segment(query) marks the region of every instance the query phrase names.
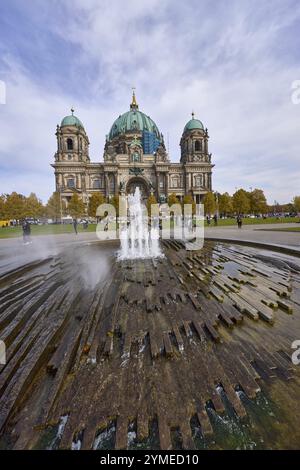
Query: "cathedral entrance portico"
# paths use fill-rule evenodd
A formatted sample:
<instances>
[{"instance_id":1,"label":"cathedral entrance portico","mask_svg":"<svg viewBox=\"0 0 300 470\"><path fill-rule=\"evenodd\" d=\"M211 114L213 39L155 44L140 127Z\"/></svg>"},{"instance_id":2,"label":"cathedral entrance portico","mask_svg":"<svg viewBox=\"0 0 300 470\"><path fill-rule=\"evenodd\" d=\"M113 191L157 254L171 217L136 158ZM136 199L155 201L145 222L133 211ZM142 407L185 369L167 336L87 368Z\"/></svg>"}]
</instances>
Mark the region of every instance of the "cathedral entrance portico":
<instances>
[{"instance_id":1,"label":"cathedral entrance portico","mask_svg":"<svg viewBox=\"0 0 300 470\"><path fill-rule=\"evenodd\" d=\"M133 194L135 191L136 187L139 187L141 194L143 199L147 199L150 195L149 186L145 180L141 177L131 177L127 183L126 188L126 193L129 194Z\"/></svg>"}]
</instances>

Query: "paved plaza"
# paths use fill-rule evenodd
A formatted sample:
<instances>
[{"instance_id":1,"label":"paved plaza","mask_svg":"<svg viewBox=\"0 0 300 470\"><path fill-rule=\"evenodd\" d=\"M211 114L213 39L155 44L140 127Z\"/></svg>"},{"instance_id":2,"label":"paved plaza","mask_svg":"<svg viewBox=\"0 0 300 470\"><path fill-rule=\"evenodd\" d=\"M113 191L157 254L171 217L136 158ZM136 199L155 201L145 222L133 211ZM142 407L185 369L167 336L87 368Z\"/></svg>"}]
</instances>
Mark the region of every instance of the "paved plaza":
<instances>
[{"instance_id":1,"label":"paved plaza","mask_svg":"<svg viewBox=\"0 0 300 470\"><path fill-rule=\"evenodd\" d=\"M235 226L205 228L205 237L211 239L217 239L247 242L278 246L287 247L300 251L300 232L294 232L274 231L277 230L281 230L285 228L299 227L299 224L295 223L286 224L244 225L241 230Z\"/></svg>"},{"instance_id":2,"label":"paved plaza","mask_svg":"<svg viewBox=\"0 0 300 470\"><path fill-rule=\"evenodd\" d=\"M293 251L300 250L300 233L294 232L272 231L269 229L281 229L300 226L296 223L292 224L288 224L244 225L242 229L238 229L236 226L218 227L213 226L205 229L205 239L228 240L270 245L277 247L291 248ZM73 233L68 234L46 235L32 237L33 243L24 247L22 238L4 239L0 240L0 263L2 258L21 256L40 257L41 254L48 253L52 254L63 249L63 246L73 244L97 241L98 239L95 232L89 232L87 233L80 233L76 235Z\"/></svg>"}]
</instances>

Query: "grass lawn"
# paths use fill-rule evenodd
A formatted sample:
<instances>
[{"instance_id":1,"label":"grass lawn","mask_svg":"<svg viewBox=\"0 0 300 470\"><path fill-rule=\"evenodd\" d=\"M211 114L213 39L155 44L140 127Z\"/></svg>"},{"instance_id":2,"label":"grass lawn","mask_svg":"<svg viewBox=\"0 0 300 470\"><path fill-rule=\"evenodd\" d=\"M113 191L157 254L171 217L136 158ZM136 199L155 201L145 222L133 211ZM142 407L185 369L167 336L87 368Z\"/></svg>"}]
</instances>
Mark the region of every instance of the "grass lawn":
<instances>
[{"instance_id":1,"label":"grass lawn","mask_svg":"<svg viewBox=\"0 0 300 470\"><path fill-rule=\"evenodd\" d=\"M51 225L31 225L31 236L40 235L53 235L67 233L72 233L74 230L72 224L55 224ZM275 217L271 217L266 219L259 219L243 218L243 225L254 224L272 224L291 223L299 222L299 219L290 217L278 219ZM22 227L0 227L0 238L13 238L22 236ZM218 222L218 226L225 226L236 225L236 219L220 219ZM83 231L82 225L78 225L78 232L92 232L96 231L96 224L89 224L88 229ZM279 228L273 230L296 231L300 231L300 226L295 228ZM214 227L214 223L212 220L209 227ZM205 220L205 226L207 226L207 222Z\"/></svg>"},{"instance_id":2,"label":"grass lawn","mask_svg":"<svg viewBox=\"0 0 300 470\"><path fill-rule=\"evenodd\" d=\"M299 218L295 217L291 217L281 218L279 219L275 217L270 217L266 219L258 218L251 219L253 218L243 218L243 225L266 224L272 224L291 223L295 223L299 222ZM224 226L237 225L236 219L235 219L229 218L231 219L219 219L218 222L218 226ZM210 225L209 226L214 226L214 221L212 220ZM205 222L205 226L208 226L206 221Z\"/></svg>"},{"instance_id":3,"label":"grass lawn","mask_svg":"<svg viewBox=\"0 0 300 470\"><path fill-rule=\"evenodd\" d=\"M31 236L40 235L53 235L67 233L73 233L74 229L72 224L55 224L51 225L31 225ZM0 238L13 238L22 236L22 227L2 227L0 230ZM91 232L96 231L96 224L89 224L88 229L83 231L82 225L78 225L78 232Z\"/></svg>"}]
</instances>

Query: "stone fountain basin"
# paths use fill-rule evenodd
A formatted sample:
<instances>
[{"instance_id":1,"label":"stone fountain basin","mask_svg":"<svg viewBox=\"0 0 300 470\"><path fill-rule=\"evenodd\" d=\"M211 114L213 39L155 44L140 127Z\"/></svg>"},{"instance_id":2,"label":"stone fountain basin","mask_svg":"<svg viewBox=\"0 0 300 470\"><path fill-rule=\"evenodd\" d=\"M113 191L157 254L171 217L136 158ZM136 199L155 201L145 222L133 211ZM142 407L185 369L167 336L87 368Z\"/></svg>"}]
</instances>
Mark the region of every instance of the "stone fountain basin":
<instances>
[{"instance_id":1,"label":"stone fountain basin","mask_svg":"<svg viewBox=\"0 0 300 470\"><path fill-rule=\"evenodd\" d=\"M299 259L230 244L206 242L202 250L189 252L180 241L165 240L163 244L164 258L116 262L117 243L81 243L48 251L38 256L12 257L3 262L0 274L0 339L6 343L8 363L0 368L0 413L1 447L15 449L48 448L141 447L156 448L234 448L239 445L248 448L273 446L293 449L299 442L299 371L291 362L291 341L300 338L300 280ZM282 423L282 431L276 428L276 420L270 422L270 412ZM251 420L254 431L245 432L242 424ZM230 438L229 429L235 429L234 440ZM285 424L289 427L288 438L284 432ZM288 406L284 404L283 396L288 397Z\"/></svg>"}]
</instances>

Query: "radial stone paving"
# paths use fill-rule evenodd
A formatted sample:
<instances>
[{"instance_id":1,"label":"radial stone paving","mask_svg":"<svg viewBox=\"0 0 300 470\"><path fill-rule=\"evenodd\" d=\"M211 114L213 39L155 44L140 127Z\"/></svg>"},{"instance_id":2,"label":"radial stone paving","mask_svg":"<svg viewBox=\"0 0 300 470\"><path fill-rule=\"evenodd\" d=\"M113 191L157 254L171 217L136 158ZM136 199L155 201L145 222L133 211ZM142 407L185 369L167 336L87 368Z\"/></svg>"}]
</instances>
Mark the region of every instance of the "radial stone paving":
<instances>
[{"instance_id":1,"label":"radial stone paving","mask_svg":"<svg viewBox=\"0 0 300 470\"><path fill-rule=\"evenodd\" d=\"M6 266L5 272L0 272L0 338L7 346L7 364L0 369L0 414L1 446L5 448L83 448L189 448L199 447L199 439L213 439L215 432L214 416L225 416L229 407L238 423L247 422L248 408L246 404L254 401L265 383L299 384L299 370L291 362L291 343L300 337L300 274L299 261L232 245L207 243L200 251L186 251L181 242L165 241L163 245L165 257L161 259L117 262L114 249L95 244L66 250L63 254L18 266Z\"/></svg>"}]
</instances>

